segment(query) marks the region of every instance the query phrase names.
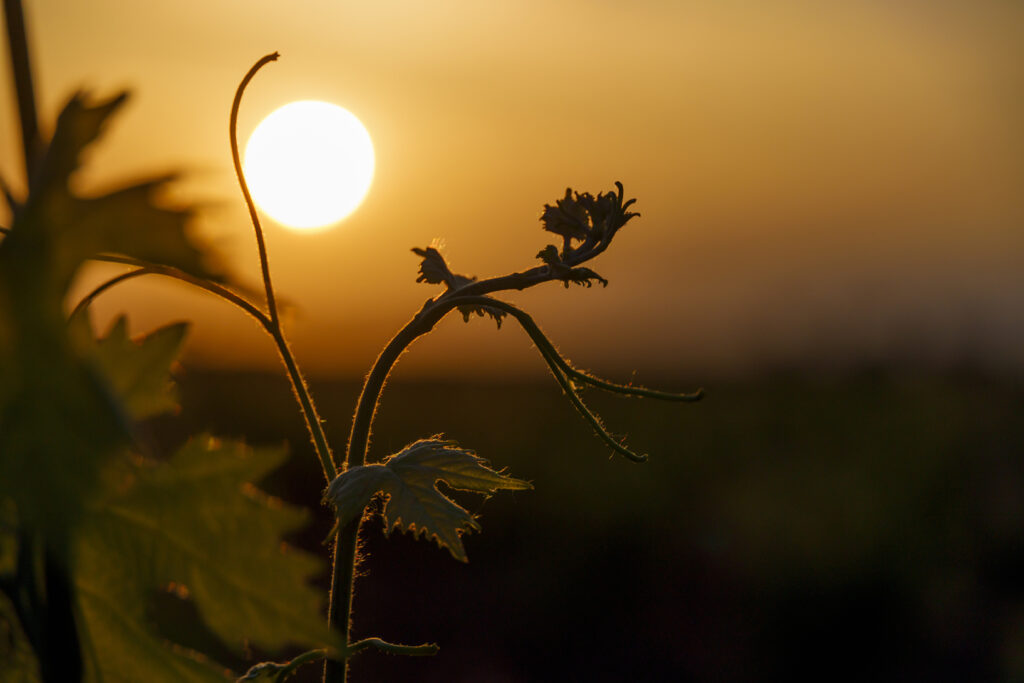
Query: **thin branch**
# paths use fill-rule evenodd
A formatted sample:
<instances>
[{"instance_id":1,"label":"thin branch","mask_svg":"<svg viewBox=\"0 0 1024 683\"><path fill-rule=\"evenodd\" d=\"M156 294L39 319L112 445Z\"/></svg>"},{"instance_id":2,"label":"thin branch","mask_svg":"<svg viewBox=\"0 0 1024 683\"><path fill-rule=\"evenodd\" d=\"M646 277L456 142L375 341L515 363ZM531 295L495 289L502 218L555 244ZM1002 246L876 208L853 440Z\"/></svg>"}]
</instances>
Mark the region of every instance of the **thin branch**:
<instances>
[{"instance_id":1,"label":"thin branch","mask_svg":"<svg viewBox=\"0 0 1024 683\"><path fill-rule=\"evenodd\" d=\"M237 119L242 96L248 84L259 70L271 61L276 61L279 57L279 53L275 52L263 57L252 66L239 84L234 97L231 110L229 124L229 132L232 156L235 172L248 209L256 237L270 316L276 327L279 323L274 292L269 269L268 257L263 234L258 215L241 166L237 137Z\"/></svg>"},{"instance_id":2,"label":"thin branch","mask_svg":"<svg viewBox=\"0 0 1024 683\"><path fill-rule=\"evenodd\" d=\"M437 654L440 648L435 643L428 643L416 646L403 645L390 643L378 638L367 638L351 644L348 649L348 658L351 658L367 648L372 647L388 654L408 656L432 656Z\"/></svg>"},{"instance_id":3,"label":"thin branch","mask_svg":"<svg viewBox=\"0 0 1024 683\"><path fill-rule=\"evenodd\" d=\"M608 392L638 397L645 397L668 401L693 402L701 400L705 394L702 388L690 393L667 392L649 389L645 387L619 384L605 380L573 367L558 351L529 315L508 303L488 297L467 297L462 305L469 305L491 307L513 315L542 351L547 353L558 366L567 376Z\"/></svg>"},{"instance_id":4,"label":"thin branch","mask_svg":"<svg viewBox=\"0 0 1024 683\"><path fill-rule=\"evenodd\" d=\"M488 297L460 297L452 300L464 305L485 306L503 311L515 318L535 343L556 380L579 413L592 427L600 438L616 452L635 462L645 462L649 457L645 454L639 454L625 446L605 428L599 416L589 409L570 380L567 371L572 370L570 365L562 358L553 345L527 313L508 303Z\"/></svg>"},{"instance_id":5,"label":"thin branch","mask_svg":"<svg viewBox=\"0 0 1024 683\"><path fill-rule=\"evenodd\" d=\"M321 463L327 483L334 479L338 472L323 429L322 421L315 407L307 384L292 354L280 324L279 312L270 274L267 252L261 224L242 169L237 140L237 119L242 97L248 84L259 70L268 63L279 59L279 53L275 52L263 57L254 64L242 79L235 93L229 118L229 135L234 168L253 226L257 242L270 322L268 329L274 340L291 382L293 390L300 406L317 455Z\"/></svg>"},{"instance_id":6,"label":"thin branch","mask_svg":"<svg viewBox=\"0 0 1024 683\"><path fill-rule=\"evenodd\" d=\"M99 285L82 299L77 305L72 315L91 303L94 299L108 289L129 279L149 274L161 275L185 282L215 295L238 307L256 319L264 329L273 334L272 325L268 316L254 305L229 289L218 284L192 275L173 267L142 262L133 259L117 260L110 258L111 262L126 263L139 266L137 270L127 272L113 278Z\"/></svg>"}]
</instances>

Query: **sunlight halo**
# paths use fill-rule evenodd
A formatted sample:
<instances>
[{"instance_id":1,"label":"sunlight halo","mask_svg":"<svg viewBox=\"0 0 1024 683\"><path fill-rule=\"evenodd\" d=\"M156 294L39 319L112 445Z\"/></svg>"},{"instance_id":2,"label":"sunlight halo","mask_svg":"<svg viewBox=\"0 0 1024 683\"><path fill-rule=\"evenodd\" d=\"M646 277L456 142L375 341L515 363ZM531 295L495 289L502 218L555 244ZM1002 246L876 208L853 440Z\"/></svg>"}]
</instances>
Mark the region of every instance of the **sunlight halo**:
<instances>
[{"instance_id":1,"label":"sunlight halo","mask_svg":"<svg viewBox=\"0 0 1024 683\"><path fill-rule=\"evenodd\" d=\"M355 116L343 108L327 102L307 100L291 102L273 111L254 129L245 148L244 171L254 201L269 216L286 227L302 230L323 228L336 224L353 212L365 198L374 175L375 159L372 141L365 127Z\"/></svg>"}]
</instances>

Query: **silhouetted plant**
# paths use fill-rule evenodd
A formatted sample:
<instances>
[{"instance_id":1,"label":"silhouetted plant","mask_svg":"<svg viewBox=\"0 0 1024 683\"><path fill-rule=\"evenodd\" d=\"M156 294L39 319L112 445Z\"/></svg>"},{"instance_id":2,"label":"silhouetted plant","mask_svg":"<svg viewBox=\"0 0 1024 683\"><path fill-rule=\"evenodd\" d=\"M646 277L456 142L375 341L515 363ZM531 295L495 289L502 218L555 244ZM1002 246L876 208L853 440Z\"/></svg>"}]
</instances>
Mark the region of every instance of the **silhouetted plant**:
<instances>
[{"instance_id":1,"label":"silhouetted plant","mask_svg":"<svg viewBox=\"0 0 1024 683\"><path fill-rule=\"evenodd\" d=\"M609 193L572 193L543 208L542 227L562 239L538 252L539 265L520 272L480 280L454 273L435 246L412 250L421 258L418 281L445 286L386 344L367 377L358 400L344 461L337 466L310 393L283 332L261 226L241 169L236 134L238 109L247 84L277 53L261 58L242 79L232 103L229 128L233 162L257 238L265 297L263 306L211 268L185 230L190 208L165 206L153 198L170 178L164 176L97 197L80 198L68 189L82 150L94 141L126 97L122 94L101 102L76 93L61 113L51 140L37 143L26 48L23 65L15 67L26 156L27 197L19 199L3 185L14 219L0 244L0 596L0 626L6 626L9 669L24 680L224 680L218 668L182 648L167 648L148 623L144 607L152 591L169 590L193 600L207 627L237 651L248 641L273 654L290 642L311 648L286 663L265 662L252 667L239 681L283 681L301 665L325 659L324 681L346 681L348 660L369 649L404 655L433 655L437 645L399 645L374 637L352 642L349 629L360 523L368 514L381 514L387 534L396 527L434 540L460 561L468 559L460 535L480 528L475 517L436 488L441 480L450 488L481 493L532 488L529 483L492 469L481 457L440 436L423 439L378 462L367 463L367 452L379 396L398 357L450 312L514 320L529 335L568 399L612 450L635 462L646 459L612 435L583 401L578 390L587 386L625 395L692 402L702 394L673 394L609 382L574 367L564 358L527 313L493 295L553 281L589 286L608 281L584 265L603 252L634 214L620 183ZM124 280L154 274L178 279L225 299L251 315L275 341L325 476L324 500L337 515L328 624L319 615L318 596L305 584L318 565L303 552L279 550L281 536L305 522L304 511L268 499L247 485L281 463L283 451L253 450L204 436L192 439L166 462L143 458L134 435L135 421L176 407L168 373L188 326L170 325L132 342L122 317L99 339L92 329L87 308L96 297ZM65 319L62 307L72 276L90 258L130 265L133 269L94 288Z\"/></svg>"}]
</instances>

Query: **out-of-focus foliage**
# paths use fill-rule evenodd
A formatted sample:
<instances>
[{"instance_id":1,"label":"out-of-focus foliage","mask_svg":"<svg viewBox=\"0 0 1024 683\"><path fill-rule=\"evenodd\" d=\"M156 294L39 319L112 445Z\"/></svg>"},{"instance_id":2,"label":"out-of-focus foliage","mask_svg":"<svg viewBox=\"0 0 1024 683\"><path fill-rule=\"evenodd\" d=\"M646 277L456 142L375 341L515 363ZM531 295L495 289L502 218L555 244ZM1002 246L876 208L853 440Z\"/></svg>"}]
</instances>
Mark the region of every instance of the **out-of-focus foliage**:
<instances>
[{"instance_id":1,"label":"out-of-focus foliage","mask_svg":"<svg viewBox=\"0 0 1024 683\"><path fill-rule=\"evenodd\" d=\"M73 96L60 115L54 134L30 181L28 197L12 206L13 223L0 245L0 495L15 500L20 524L45 536L47 546L60 555L66 552L69 529L96 485L98 472L106 460L129 443L123 412L91 365L70 342L63 313L64 299L75 272L87 260L107 251L172 265L203 276L213 275L204 265L200 253L184 233L189 211L158 206L152 199L169 178L151 180L96 197L81 198L69 188L84 150L99 137L112 113L125 101L124 94L94 104L82 93Z\"/></svg>"},{"instance_id":2,"label":"out-of-focus foliage","mask_svg":"<svg viewBox=\"0 0 1024 683\"><path fill-rule=\"evenodd\" d=\"M79 93L65 107L24 201L11 199L14 221L0 243L0 512L0 657L3 681L39 681L40 627L54 607L39 596L27 542L44 549L46 563L59 563L67 586L87 682L223 681L229 672L223 667L162 638L151 609L155 594L169 590L193 603L206 628L231 650L242 654L248 642L273 653L290 643L321 647L330 642L317 594L305 582L321 568L313 557L283 545L280 538L306 523L305 512L262 494L251 485L283 462L283 450L252 450L239 443L223 444L207 436L192 439L167 461L143 458L135 444L136 421L178 408L169 374L188 325L174 324L132 341L125 318L118 319L103 338L96 339L85 311L65 321L65 297L76 272L85 261L107 253L172 266L198 277L216 278L185 231L190 210L159 206L154 198L170 177L141 182L98 197L81 198L69 189L83 150L100 135L109 117L125 99L122 95L95 104ZM45 643L48 658L64 652L65 643Z\"/></svg>"},{"instance_id":3,"label":"out-of-focus foliage","mask_svg":"<svg viewBox=\"0 0 1024 683\"><path fill-rule=\"evenodd\" d=\"M269 651L278 651L285 643L322 644L331 638L320 614L320 598L305 582L321 568L316 558L284 546L278 539L306 523L306 512L269 498L248 485L282 463L283 450L251 450L238 443L224 444L206 436L193 438L166 463L138 462L127 468L107 496L88 511L76 544L75 584L87 639L97 645L96 664L103 675L97 680L134 681L222 680L221 668L198 663L193 655L168 648L147 624L147 606L153 592L171 589L193 600L205 624L227 645L242 653L245 641Z\"/></svg>"},{"instance_id":4,"label":"out-of-focus foliage","mask_svg":"<svg viewBox=\"0 0 1024 683\"><path fill-rule=\"evenodd\" d=\"M134 341L128 335L128 322L126 316L119 316L103 338L95 338L84 311L70 319L69 324L74 341L84 347L88 356L98 368L120 400L121 405L133 419L142 419L174 410L177 406L176 396L169 372L182 346L189 327L185 322L168 325Z\"/></svg>"}]
</instances>

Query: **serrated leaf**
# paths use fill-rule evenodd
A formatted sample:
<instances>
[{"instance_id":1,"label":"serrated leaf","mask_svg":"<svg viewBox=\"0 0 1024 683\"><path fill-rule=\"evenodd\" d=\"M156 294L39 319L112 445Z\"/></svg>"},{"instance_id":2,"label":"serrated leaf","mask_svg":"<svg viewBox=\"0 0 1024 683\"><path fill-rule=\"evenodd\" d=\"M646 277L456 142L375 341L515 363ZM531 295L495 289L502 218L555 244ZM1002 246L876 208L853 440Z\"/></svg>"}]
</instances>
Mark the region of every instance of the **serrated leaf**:
<instances>
[{"instance_id":1,"label":"serrated leaf","mask_svg":"<svg viewBox=\"0 0 1024 683\"><path fill-rule=\"evenodd\" d=\"M521 490L533 488L531 484L491 469L486 462L470 451L458 448L454 442L435 438L415 442L382 463L352 467L331 481L324 499L334 507L341 527L362 514L365 507L377 493L384 493L388 498L382 513L388 532L395 526L411 531L413 535L436 539L439 546L448 549L454 558L464 562L468 560L460 537L461 533L479 529L479 525L471 514L437 489L437 483L441 481L453 489L488 494L501 490Z\"/></svg>"},{"instance_id":2,"label":"serrated leaf","mask_svg":"<svg viewBox=\"0 0 1024 683\"><path fill-rule=\"evenodd\" d=\"M202 277L217 278L204 263L201 252L188 237L185 229L192 213L190 209L158 206L154 199L175 176L168 174L148 179L102 195L88 198L80 197L71 190L70 183L84 153L109 124L110 117L126 102L127 92L94 103L86 93L78 92L71 97L59 116L53 138L47 146L25 202L15 216L9 237L14 238L22 233L34 233L46 239L40 240L53 255L48 275L54 277L56 286L64 289L81 263L103 252L112 252L173 266Z\"/></svg>"},{"instance_id":3,"label":"serrated leaf","mask_svg":"<svg viewBox=\"0 0 1024 683\"><path fill-rule=\"evenodd\" d=\"M96 487L97 476L106 461L130 442L126 414L95 369L69 339L62 309L69 284L84 261L108 250L172 265L201 276L213 275L204 265L199 251L184 233L189 211L155 205L153 195L164 186L166 178L145 182L101 196L81 199L69 186L86 148L95 141L124 100L123 94L95 103L80 92L72 97L60 115L54 133L31 180L29 195L14 208L12 225L0 244L0 496L15 501L21 522L33 532L43 533L47 546L63 556L69 534Z\"/></svg>"},{"instance_id":4,"label":"serrated leaf","mask_svg":"<svg viewBox=\"0 0 1024 683\"><path fill-rule=\"evenodd\" d=\"M100 673L96 681L224 681L225 671L180 648L169 647L154 631L145 611L150 595L173 585L193 601L204 622L226 645L241 653L249 642L271 653L291 644L322 647L333 639L321 615L321 596L306 583L323 568L317 558L285 546L278 539L308 522L306 512L261 494L249 484L278 466L284 458L283 450L250 449L240 444L223 444L204 436L190 440L167 463L138 463L124 471L110 496L87 511L76 541L74 579L82 620L81 631L93 654L91 663Z\"/></svg>"},{"instance_id":5,"label":"serrated leaf","mask_svg":"<svg viewBox=\"0 0 1024 683\"><path fill-rule=\"evenodd\" d=\"M87 310L83 310L68 323L71 333L79 346L94 363L128 414L136 420L176 410L178 406L176 394L169 372L180 351L189 327L185 322L170 324L132 340L128 333L128 324L125 316L119 316L111 325L106 335L94 340Z\"/></svg>"}]
</instances>

